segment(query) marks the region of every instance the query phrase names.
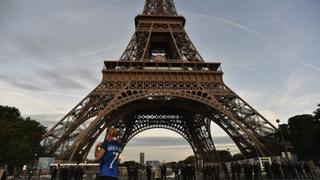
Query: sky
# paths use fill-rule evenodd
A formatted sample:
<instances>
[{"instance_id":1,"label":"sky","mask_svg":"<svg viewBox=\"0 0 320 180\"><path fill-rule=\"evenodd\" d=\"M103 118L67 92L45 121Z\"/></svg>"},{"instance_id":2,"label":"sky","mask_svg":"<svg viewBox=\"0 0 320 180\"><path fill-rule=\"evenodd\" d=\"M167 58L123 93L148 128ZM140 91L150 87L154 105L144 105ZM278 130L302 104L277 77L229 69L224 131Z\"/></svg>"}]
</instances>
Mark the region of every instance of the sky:
<instances>
[{"instance_id":1,"label":"sky","mask_svg":"<svg viewBox=\"0 0 320 180\"><path fill-rule=\"evenodd\" d=\"M0 105L16 106L24 116L29 116L39 121L46 126L50 127L54 124L98 85L102 77L103 60L118 60L134 32L134 17L142 12L144 0L54 0L30 0L26 1L14 0L0 0ZM228 86L274 124L276 119L280 119L284 123L289 118L298 114L312 113L320 101L320 20L320 0L270 0L266 1L246 0L175 0L176 6L179 14L187 19L186 30L191 39L206 62L221 62L224 75L224 81ZM191 148L184 139L172 132L164 130L152 130L143 133L132 139L126 148L125 158L129 160L138 160L139 152L143 151L152 159L167 160L178 160L192 154ZM226 135L216 128L212 128L217 147L226 149L230 144L230 140L220 141ZM229 147L230 151L236 152L235 147ZM169 143L178 142L175 147Z\"/></svg>"}]
</instances>

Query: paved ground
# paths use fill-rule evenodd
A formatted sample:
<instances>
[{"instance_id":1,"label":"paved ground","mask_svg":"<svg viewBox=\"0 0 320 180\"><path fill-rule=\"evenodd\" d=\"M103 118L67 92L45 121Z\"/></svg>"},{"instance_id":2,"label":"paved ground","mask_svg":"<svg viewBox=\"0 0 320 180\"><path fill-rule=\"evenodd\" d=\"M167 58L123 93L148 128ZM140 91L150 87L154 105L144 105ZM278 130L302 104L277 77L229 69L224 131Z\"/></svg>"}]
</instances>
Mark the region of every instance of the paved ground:
<instances>
[{"instance_id":1,"label":"paved ground","mask_svg":"<svg viewBox=\"0 0 320 180\"><path fill-rule=\"evenodd\" d=\"M49 180L51 179L50 176L41 176L40 178L36 177L32 177L31 180ZM128 180L128 177L120 177L119 180ZM145 177L139 177L139 179L137 180L147 180L147 178ZM13 177L11 176L9 176L7 180L13 180ZM84 178L83 180L96 180L94 179ZM202 178L201 177L197 177L197 179L195 180L202 180ZM174 180L174 178L167 178L167 180ZM319 176L318 178L313 179L315 180L320 180ZM27 178L21 178L23 179L19 179L22 180L27 180ZM300 179L289 179L292 180L302 180ZM265 178L264 178L263 180L269 180ZM221 180L226 180L222 178L221 178ZM280 179L283 180L287 180L285 179ZM244 177L243 180L245 180ZM181 177L180 179L182 180ZM154 178L153 180L155 180Z\"/></svg>"},{"instance_id":2,"label":"paved ground","mask_svg":"<svg viewBox=\"0 0 320 180\"><path fill-rule=\"evenodd\" d=\"M119 180L128 180L128 178L126 177L120 177ZM147 178L146 177L142 177L142 179L140 176L138 180L147 180ZM301 179L280 179L283 180L303 180ZM167 178L167 180L174 180L174 178ZM202 178L198 177L197 180L202 180ZM320 178L314 178L316 179L312 179L315 180L320 180ZM265 178L264 178L263 180L269 180ZM222 178L221 178L221 180L226 180ZM244 177L243 180L245 180ZM182 180L181 177L180 179Z\"/></svg>"}]
</instances>

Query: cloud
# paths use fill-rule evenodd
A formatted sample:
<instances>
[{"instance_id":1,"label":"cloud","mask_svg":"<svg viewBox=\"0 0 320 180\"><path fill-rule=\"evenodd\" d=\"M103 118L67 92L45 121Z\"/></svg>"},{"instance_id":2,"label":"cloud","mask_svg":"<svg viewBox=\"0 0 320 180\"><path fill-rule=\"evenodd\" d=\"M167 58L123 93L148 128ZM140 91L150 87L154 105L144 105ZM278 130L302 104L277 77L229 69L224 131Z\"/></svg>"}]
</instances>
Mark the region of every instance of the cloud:
<instances>
[{"instance_id":1,"label":"cloud","mask_svg":"<svg viewBox=\"0 0 320 180\"><path fill-rule=\"evenodd\" d=\"M320 72L320 67L315 66L315 65L308 63L300 63L307 67L317 71Z\"/></svg>"},{"instance_id":2,"label":"cloud","mask_svg":"<svg viewBox=\"0 0 320 180\"><path fill-rule=\"evenodd\" d=\"M265 36L258 32L246 26L235 22L224 18L208 15L192 12L187 12L189 13L200 17L209 19L221 22L232 26L254 35L255 36L264 41L270 44L272 44L272 42L265 37Z\"/></svg>"},{"instance_id":3,"label":"cloud","mask_svg":"<svg viewBox=\"0 0 320 180\"><path fill-rule=\"evenodd\" d=\"M79 82L73 79L69 78L66 77L65 74L60 73L53 71L47 70L43 70L38 73L39 77L42 77L42 81L43 80L49 81L49 84L51 84L57 88L66 89L84 89L86 86L83 85Z\"/></svg>"},{"instance_id":4,"label":"cloud","mask_svg":"<svg viewBox=\"0 0 320 180\"><path fill-rule=\"evenodd\" d=\"M63 114L37 114L35 115L24 115L22 116L31 117L31 118L36 120L40 122L41 122L41 124L49 128L51 127L60 121L60 119L65 115Z\"/></svg>"},{"instance_id":5,"label":"cloud","mask_svg":"<svg viewBox=\"0 0 320 180\"><path fill-rule=\"evenodd\" d=\"M260 66L271 65L271 63L265 62L249 62L247 63L224 63L223 66Z\"/></svg>"},{"instance_id":6,"label":"cloud","mask_svg":"<svg viewBox=\"0 0 320 180\"><path fill-rule=\"evenodd\" d=\"M42 86L35 85L31 83L25 82L21 81L23 80L12 79L7 82L9 82L13 85L19 89L29 90L31 91L35 90L36 91L42 90L44 89L40 87Z\"/></svg>"},{"instance_id":7,"label":"cloud","mask_svg":"<svg viewBox=\"0 0 320 180\"><path fill-rule=\"evenodd\" d=\"M25 92L30 92L43 94L47 95L58 96L75 97L80 98L78 97L82 97L83 96L73 94L61 93L60 92L46 91L40 90L36 87L32 87L32 86L28 88L25 88L29 86L28 85L24 85L21 87L10 87L6 85L1 85L0 83L0 87L1 89L12 90L18 92L24 93Z\"/></svg>"},{"instance_id":8,"label":"cloud","mask_svg":"<svg viewBox=\"0 0 320 180\"><path fill-rule=\"evenodd\" d=\"M56 95L67 96L76 96L77 98L77 95L68 94L64 93L60 93L55 91L50 91L48 87L52 87L56 90L57 89L61 89L65 90L68 89L72 90L77 89L86 89L86 86L74 79L76 79L77 78L72 79L68 77L65 73L48 70L43 69L39 72L31 75L24 75L24 77L15 76L7 75L2 75L1 74L0 79L5 82L12 85L14 87L5 86L7 85L2 85L2 88L19 90L32 91L37 91L44 94ZM90 73L85 74L90 78ZM78 74L82 74L80 69ZM85 69L84 72L88 72Z\"/></svg>"},{"instance_id":9,"label":"cloud","mask_svg":"<svg viewBox=\"0 0 320 180\"><path fill-rule=\"evenodd\" d=\"M312 65L309 63L316 55L320 49L320 44L313 49L311 53L306 56L305 57L301 62L299 63L305 65L302 67L299 66L288 78L286 82L284 83L283 87L279 89L278 96L281 97L285 97L289 94L302 87L305 81L306 81L303 76L306 67L312 68L317 70L318 68L313 65Z\"/></svg>"},{"instance_id":10,"label":"cloud","mask_svg":"<svg viewBox=\"0 0 320 180\"><path fill-rule=\"evenodd\" d=\"M106 51L114 49L120 47L120 45L113 45L105 48L99 49L98 49L90 51L75 55L67 56L59 58L58 57L56 61L59 61L68 60L81 57L92 56L103 52Z\"/></svg>"}]
</instances>

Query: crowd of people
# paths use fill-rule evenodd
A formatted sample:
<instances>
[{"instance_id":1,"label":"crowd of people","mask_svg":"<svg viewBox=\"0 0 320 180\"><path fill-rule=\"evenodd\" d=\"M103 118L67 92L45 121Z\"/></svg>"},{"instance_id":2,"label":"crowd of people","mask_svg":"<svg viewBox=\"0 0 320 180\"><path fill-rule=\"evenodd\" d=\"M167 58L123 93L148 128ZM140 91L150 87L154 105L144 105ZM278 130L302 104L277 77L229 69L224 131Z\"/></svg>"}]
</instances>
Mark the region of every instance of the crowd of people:
<instances>
[{"instance_id":1,"label":"crowd of people","mask_svg":"<svg viewBox=\"0 0 320 180\"><path fill-rule=\"evenodd\" d=\"M138 180L139 173L139 169L138 166L128 166L127 169L128 180Z\"/></svg>"},{"instance_id":2,"label":"crowd of people","mask_svg":"<svg viewBox=\"0 0 320 180\"><path fill-rule=\"evenodd\" d=\"M73 166L64 166L60 168L54 167L51 171L51 180L82 180L83 178L84 173L84 169L82 167L78 166L77 167Z\"/></svg>"},{"instance_id":3,"label":"crowd of people","mask_svg":"<svg viewBox=\"0 0 320 180\"><path fill-rule=\"evenodd\" d=\"M261 167L260 162L249 163L251 162L247 161L242 163L236 162L232 162L229 167L225 163L212 165L208 165L203 167L203 180L220 180L221 176L223 179L242 180L240 179L251 180L274 179L314 179L316 176L316 167L313 163L305 162L283 161L284 162L274 161L271 163L265 161ZM262 170L264 170L265 174L262 174Z\"/></svg>"},{"instance_id":4,"label":"crowd of people","mask_svg":"<svg viewBox=\"0 0 320 180\"><path fill-rule=\"evenodd\" d=\"M174 174L174 178L177 180L183 179L184 180L195 180L196 178L196 171L194 166L192 165L184 165L180 167L176 166L172 168L170 172ZM147 165L146 168L146 172L147 180L155 179L166 180L167 178L168 172L168 168L164 165L161 166L157 168L154 168L154 175L152 172L152 167L149 165ZM130 177L129 179L131 180ZM136 180L135 178L134 180Z\"/></svg>"},{"instance_id":5,"label":"crowd of people","mask_svg":"<svg viewBox=\"0 0 320 180\"><path fill-rule=\"evenodd\" d=\"M267 163L264 163L264 167L266 174L267 178L272 179L270 178L277 179L314 179L316 175L316 166L314 163L303 161L305 162L301 162L285 161L283 162L273 161L272 164Z\"/></svg>"},{"instance_id":6,"label":"crowd of people","mask_svg":"<svg viewBox=\"0 0 320 180\"><path fill-rule=\"evenodd\" d=\"M252 180L275 179L316 179L316 170L318 165L308 162L289 161L285 161L262 162L264 163L256 162L244 161L242 162L221 163L206 165L202 168L201 179L206 180L218 180L222 179L239 180ZM196 168L192 165L187 165L172 167L169 171L165 164L159 167L153 168L148 164L145 169L147 180L157 179L162 180L166 180L168 175L175 178L175 180L196 180ZM139 169L133 166L131 167L127 167L128 179L131 180L138 180L139 174Z\"/></svg>"}]
</instances>

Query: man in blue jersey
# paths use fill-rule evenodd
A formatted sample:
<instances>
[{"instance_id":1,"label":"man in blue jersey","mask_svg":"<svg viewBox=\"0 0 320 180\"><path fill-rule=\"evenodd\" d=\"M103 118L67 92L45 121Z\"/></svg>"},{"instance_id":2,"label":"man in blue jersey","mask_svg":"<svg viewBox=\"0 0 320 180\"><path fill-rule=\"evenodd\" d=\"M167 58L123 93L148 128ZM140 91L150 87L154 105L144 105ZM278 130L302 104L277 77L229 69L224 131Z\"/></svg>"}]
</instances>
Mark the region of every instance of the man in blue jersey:
<instances>
[{"instance_id":1,"label":"man in blue jersey","mask_svg":"<svg viewBox=\"0 0 320 180\"><path fill-rule=\"evenodd\" d=\"M118 158L121 152L120 144L118 139L119 133L118 129L112 128L111 129L109 134L103 143L99 143L96 145L95 152L95 157L97 161L100 161L100 165L99 180L118 180Z\"/></svg>"}]
</instances>

